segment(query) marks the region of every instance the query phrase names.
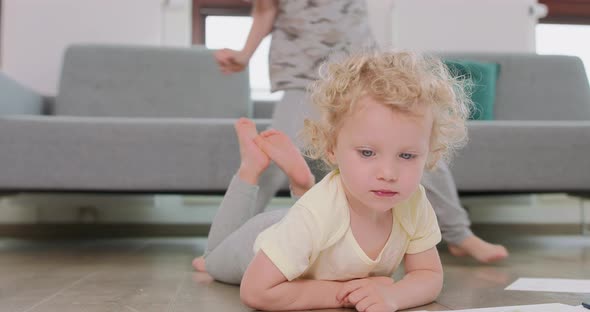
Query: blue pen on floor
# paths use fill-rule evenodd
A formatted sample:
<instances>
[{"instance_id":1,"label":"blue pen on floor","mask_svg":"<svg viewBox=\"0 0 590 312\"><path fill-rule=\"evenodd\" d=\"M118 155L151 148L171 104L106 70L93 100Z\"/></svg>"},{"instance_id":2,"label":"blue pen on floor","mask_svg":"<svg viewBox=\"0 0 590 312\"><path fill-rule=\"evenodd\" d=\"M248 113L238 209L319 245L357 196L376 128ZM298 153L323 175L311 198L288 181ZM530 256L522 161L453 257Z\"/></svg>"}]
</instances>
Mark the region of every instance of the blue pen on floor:
<instances>
[{"instance_id":1,"label":"blue pen on floor","mask_svg":"<svg viewBox=\"0 0 590 312\"><path fill-rule=\"evenodd\" d=\"M588 301L584 302L582 302L582 306L586 308L586 309L590 309L590 298Z\"/></svg>"}]
</instances>

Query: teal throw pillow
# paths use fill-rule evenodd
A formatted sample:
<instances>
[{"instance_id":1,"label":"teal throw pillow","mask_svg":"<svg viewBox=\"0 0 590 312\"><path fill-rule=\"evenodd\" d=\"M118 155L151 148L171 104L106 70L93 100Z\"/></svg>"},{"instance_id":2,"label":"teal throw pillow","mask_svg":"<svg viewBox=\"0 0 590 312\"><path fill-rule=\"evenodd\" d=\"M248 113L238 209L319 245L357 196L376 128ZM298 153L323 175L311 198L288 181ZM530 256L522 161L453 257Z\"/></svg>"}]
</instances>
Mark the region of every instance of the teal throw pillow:
<instances>
[{"instance_id":1,"label":"teal throw pillow","mask_svg":"<svg viewBox=\"0 0 590 312\"><path fill-rule=\"evenodd\" d=\"M471 93L471 99L474 104L470 118L473 120L494 120L494 107L496 88L496 83L499 73L500 68L499 64L473 61L469 60L445 60L444 62L448 67L454 76L463 77L471 80L472 84Z\"/></svg>"}]
</instances>

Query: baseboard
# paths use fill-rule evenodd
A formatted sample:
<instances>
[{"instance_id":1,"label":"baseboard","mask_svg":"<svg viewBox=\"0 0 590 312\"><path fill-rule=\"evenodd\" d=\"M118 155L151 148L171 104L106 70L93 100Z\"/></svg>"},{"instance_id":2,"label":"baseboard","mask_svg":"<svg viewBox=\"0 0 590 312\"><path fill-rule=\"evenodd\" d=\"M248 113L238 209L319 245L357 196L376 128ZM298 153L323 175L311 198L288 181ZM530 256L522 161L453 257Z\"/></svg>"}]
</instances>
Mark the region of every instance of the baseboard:
<instances>
[{"instance_id":1,"label":"baseboard","mask_svg":"<svg viewBox=\"0 0 590 312\"><path fill-rule=\"evenodd\" d=\"M474 224L470 227L474 233L481 236L485 236L488 234L498 235L500 233L505 233L508 235L520 234L537 235L578 235L583 233L583 225L571 223L565 224L533 224L529 223L517 224L489 224Z\"/></svg>"},{"instance_id":2,"label":"baseboard","mask_svg":"<svg viewBox=\"0 0 590 312\"><path fill-rule=\"evenodd\" d=\"M70 224L55 223L51 224L0 224L0 237L7 238L38 239L68 239L73 238L78 239L82 238L86 239L91 238L121 238L144 237L205 237L208 235L210 224L131 224L127 223L105 224Z\"/></svg>"},{"instance_id":3,"label":"baseboard","mask_svg":"<svg viewBox=\"0 0 590 312\"><path fill-rule=\"evenodd\" d=\"M43 224L0 224L0 237L7 238L37 239L104 238L160 237L205 237L209 234L210 224L148 224L124 223L94 224L50 223ZM472 224L472 231L480 236L495 235L505 233L509 235L518 234L545 235L578 235L582 233L582 226L578 224Z\"/></svg>"}]
</instances>

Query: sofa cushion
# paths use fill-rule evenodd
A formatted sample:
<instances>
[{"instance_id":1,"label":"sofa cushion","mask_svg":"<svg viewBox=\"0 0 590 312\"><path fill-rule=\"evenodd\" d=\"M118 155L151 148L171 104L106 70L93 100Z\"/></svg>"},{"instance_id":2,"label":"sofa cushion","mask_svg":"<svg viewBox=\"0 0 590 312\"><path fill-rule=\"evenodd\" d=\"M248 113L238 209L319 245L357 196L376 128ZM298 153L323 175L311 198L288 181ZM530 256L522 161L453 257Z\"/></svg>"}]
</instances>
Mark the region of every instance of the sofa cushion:
<instances>
[{"instance_id":1,"label":"sofa cushion","mask_svg":"<svg viewBox=\"0 0 590 312\"><path fill-rule=\"evenodd\" d=\"M520 192L587 192L590 184L590 156L590 121L527 121L496 120L492 121L468 121L470 141L463 149L458 152L450 167L458 189L463 193Z\"/></svg>"},{"instance_id":2,"label":"sofa cushion","mask_svg":"<svg viewBox=\"0 0 590 312\"><path fill-rule=\"evenodd\" d=\"M231 75L225 75L221 73L214 59L212 51L200 46L189 48L179 48L147 46L95 45L76 45L68 48L64 57L62 74L54 111L55 115L117 117L182 117L205 118L235 118L251 115L250 90L247 71Z\"/></svg>"},{"instance_id":3,"label":"sofa cushion","mask_svg":"<svg viewBox=\"0 0 590 312\"><path fill-rule=\"evenodd\" d=\"M43 105L43 100L42 96L18 83L0 72L0 115L9 115L32 114L38 115L42 113Z\"/></svg>"},{"instance_id":4,"label":"sofa cushion","mask_svg":"<svg viewBox=\"0 0 590 312\"><path fill-rule=\"evenodd\" d=\"M113 191L199 193L223 193L239 165L239 147L235 136L234 119L224 118L130 118L122 117L104 118L61 116L0 116L0 190L59 191ZM257 120L257 130L263 130L269 126L270 120ZM281 189L289 190L286 182Z\"/></svg>"},{"instance_id":5,"label":"sofa cushion","mask_svg":"<svg viewBox=\"0 0 590 312\"><path fill-rule=\"evenodd\" d=\"M499 65L495 63L482 62L467 60L446 60L445 63L449 68L453 74L459 77L471 80L470 88L471 94L471 99L474 105L470 118L474 120L490 120L494 119L494 107L496 91L496 82L498 78L499 69Z\"/></svg>"}]
</instances>

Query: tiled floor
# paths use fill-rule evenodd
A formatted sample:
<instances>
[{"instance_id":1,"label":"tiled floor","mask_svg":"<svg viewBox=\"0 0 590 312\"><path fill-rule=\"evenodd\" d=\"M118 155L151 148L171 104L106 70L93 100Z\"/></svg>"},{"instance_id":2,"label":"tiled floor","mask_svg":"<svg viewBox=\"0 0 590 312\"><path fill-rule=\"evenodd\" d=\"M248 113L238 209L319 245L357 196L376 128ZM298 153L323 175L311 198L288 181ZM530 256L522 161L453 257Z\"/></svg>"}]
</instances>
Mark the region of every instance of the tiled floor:
<instances>
[{"instance_id":1,"label":"tiled floor","mask_svg":"<svg viewBox=\"0 0 590 312\"><path fill-rule=\"evenodd\" d=\"M49 311L125 311L129 312L146 311L250 311L238 301L238 287L212 282L206 274L193 273L190 264L192 257L201 254L205 243L205 239L121 239L117 240L52 241L34 242L0 239L0 312ZM443 248L441 252L445 271L445 283L443 291L437 302L418 309L441 310L556 302L577 305L584 299L590 299L590 293L579 294L508 291L503 289L518 277L553 277L583 279L590 279L590 236L524 236L512 237L504 235L491 237L508 245L511 252L510 259L500 265L482 266L468 259L453 258Z\"/></svg>"}]
</instances>

